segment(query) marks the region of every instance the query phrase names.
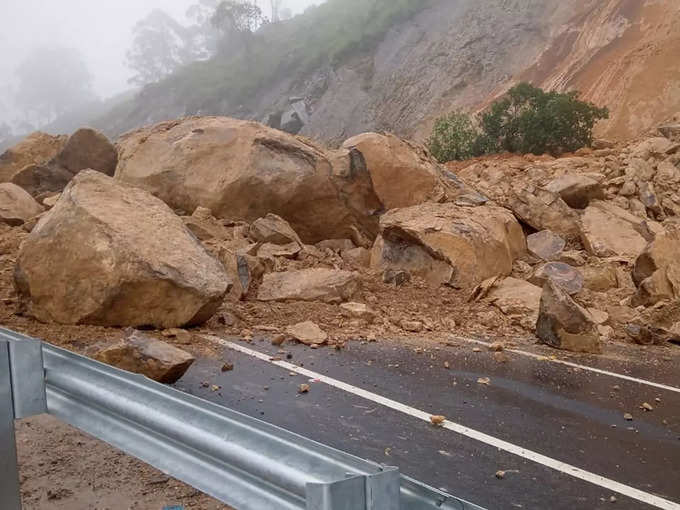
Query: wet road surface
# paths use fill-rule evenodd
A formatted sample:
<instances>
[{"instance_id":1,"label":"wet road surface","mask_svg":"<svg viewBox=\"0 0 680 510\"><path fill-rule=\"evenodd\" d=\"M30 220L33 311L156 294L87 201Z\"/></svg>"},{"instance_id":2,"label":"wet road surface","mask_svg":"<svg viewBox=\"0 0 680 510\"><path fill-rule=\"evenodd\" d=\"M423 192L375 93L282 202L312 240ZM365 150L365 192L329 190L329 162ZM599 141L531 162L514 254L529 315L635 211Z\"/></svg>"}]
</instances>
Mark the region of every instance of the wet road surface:
<instances>
[{"instance_id":1,"label":"wet road surface","mask_svg":"<svg viewBox=\"0 0 680 510\"><path fill-rule=\"evenodd\" d=\"M379 462L398 466L403 473L489 509L627 509L680 508L680 390L672 391L507 352L508 363L498 363L490 351L473 352L473 345L415 348L395 342L352 343L340 351L285 344L282 351L265 340L239 345L286 361L434 415L443 415L453 422L579 468L648 494L652 499L630 498L606 484L591 483L527 458L450 430L434 427L420 419L349 392L300 375L247 354L224 347L223 360L199 359L176 386L180 389L356 455ZM680 388L678 367L663 368L625 365L630 374ZM600 361L601 368L616 371L624 366ZM297 394L300 383L311 384L310 393ZM234 370L222 373L221 368L226 359L234 364ZM222 387L216 392L202 386L204 382ZM639 408L645 402L654 408L650 413ZM505 478L496 478L497 471L505 471ZM479 384L478 379L489 378L488 384ZM634 416L631 422L624 418L626 412ZM663 498L660 505L653 496Z\"/></svg>"}]
</instances>

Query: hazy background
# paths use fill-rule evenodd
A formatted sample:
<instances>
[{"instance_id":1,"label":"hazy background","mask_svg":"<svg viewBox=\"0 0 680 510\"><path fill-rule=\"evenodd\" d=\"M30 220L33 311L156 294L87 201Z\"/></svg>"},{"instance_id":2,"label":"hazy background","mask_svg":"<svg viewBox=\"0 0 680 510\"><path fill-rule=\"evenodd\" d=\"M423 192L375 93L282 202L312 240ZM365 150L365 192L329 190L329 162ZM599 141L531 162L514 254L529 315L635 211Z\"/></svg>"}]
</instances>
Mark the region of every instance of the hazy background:
<instances>
[{"instance_id":1,"label":"hazy background","mask_svg":"<svg viewBox=\"0 0 680 510\"><path fill-rule=\"evenodd\" d=\"M185 13L195 0L0 0L0 125L4 121L12 123L17 114L16 107L12 105L12 87L16 85L13 76L17 67L33 48L48 45L62 46L78 50L82 55L91 74L94 93L101 98L106 98L130 88L128 81L133 73L125 65L125 53L130 48L134 24L156 8L160 8L181 22L185 21ZM311 5L320 3L324 0L284 0L283 4L297 14ZM266 1L260 1L263 11L267 12Z\"/></svg>"}]
</instances>

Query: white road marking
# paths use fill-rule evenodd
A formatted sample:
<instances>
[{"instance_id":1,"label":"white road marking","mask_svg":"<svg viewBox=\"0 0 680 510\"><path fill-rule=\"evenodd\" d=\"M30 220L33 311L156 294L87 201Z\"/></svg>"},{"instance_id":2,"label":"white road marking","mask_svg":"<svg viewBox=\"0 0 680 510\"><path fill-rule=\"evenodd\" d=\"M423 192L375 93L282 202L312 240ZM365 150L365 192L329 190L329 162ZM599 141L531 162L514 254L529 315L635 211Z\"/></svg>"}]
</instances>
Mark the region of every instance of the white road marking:
<instances>
[{"instance_id":1,"label":"white road marking","mask_svg":"<svg viewBox=\"0 0 680 510\"><path fill-rule=\"evenodd\" d=\"M441 425L446 429L488 445L537 463L563 473L625 496L664 510L680 510L680 504L640 490L538 453L448 420ZM396 401L343 382L281 360L275 360L269 355L211 335L201 335L206 339L220 344L228 348L274 365L284 369L318 381L405 414L429 423L431 414Z\"/></svg>"},{"instance_id":2,"label":"white road marking","mask_svg":"<svg viewBox=\"0 0 680 510\"><path fill-rule=\"evenodd\" d=\"M563 360L551 358L546 356L515 349L507 349L506 347L505 351L533 358L539 360L559 364L616 378L669 391L677 393L680 393L680 388L630 376L575 363ZM459 340L488 347L493 344L484 341L471 338L456 336L451 336L451 340Z\"/></svg>"}]
</instances>

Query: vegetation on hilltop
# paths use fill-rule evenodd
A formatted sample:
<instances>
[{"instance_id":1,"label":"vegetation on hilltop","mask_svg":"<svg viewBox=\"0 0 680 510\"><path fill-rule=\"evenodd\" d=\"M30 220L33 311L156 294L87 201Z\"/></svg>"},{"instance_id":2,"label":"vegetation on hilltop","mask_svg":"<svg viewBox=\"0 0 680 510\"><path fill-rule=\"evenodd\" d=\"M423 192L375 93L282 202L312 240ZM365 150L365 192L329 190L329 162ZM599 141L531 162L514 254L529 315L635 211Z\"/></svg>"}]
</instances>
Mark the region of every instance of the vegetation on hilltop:
<instances>
[{"instance_id":1,"label":"vegetation on hilltop","mask_svg":"<svg viewBox=\"0 0 680 510\"><path fill-rule=\"evenodd\" d=\"M474 118L468 115L458 112L437 119L428 145L434 157L443 162L502 152L544 154L557 155L591 145L593 138L593 129L596 122L609 116L609 110L578 99L580 94L574 91L566 93L546 92L527 83L521 83L508 91L506 95L492 104L486 111Z\"/></svg>"}]
</instances>

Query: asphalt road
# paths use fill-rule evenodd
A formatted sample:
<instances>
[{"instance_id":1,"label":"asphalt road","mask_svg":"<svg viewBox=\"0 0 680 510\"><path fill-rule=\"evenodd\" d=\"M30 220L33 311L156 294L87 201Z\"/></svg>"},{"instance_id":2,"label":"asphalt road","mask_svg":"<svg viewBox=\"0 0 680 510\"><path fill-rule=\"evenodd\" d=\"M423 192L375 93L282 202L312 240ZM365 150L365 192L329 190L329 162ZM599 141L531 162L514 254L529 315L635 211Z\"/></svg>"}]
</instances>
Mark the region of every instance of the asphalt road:
<instances>
[{"instance_id":1,"label":"asphalt road","mask_svg":"<svg viewBox=\"0 0 680 510\"><path fill-rule=\"evenodd\" d=\"M314 350L300 345L284 345L285 354L262 339L251 344L237 344L267 355L264 360L225 347L223 360L200 359L175 386L183 390L353 454L400 468L402 473L488 509L680 509L680 388L680 373L675 364L670 366L594 361L601 368L670 385L670 390L507 352L508 363L499 363L488 350L473 352L474 343L418 350L398 342L353 343L339 352L328 348ZM288 362L400 403L392 407L269 363L269 356ZM401 409L401 405L445 417L456 426L439 429ZM572 466L588 472L586 481L572 474ZM504 445L508 443L531 451L510 453ZM234 371L220 372L225 359L234 364ZM301 382L311 385L310 393L298 394ZM218 392L202 386L203 382L222 386ZM639 409L645 401L653 407L652 412ZM496 478L497 471L506 471L503 479ZM475 439L481 432L492 439ZM624 419L625 412L633 416L632 422ZM479 384L479 379L489 378L488 384ZM460 434L455 427L469 427Z\"/></svg>"}]
</instances>

